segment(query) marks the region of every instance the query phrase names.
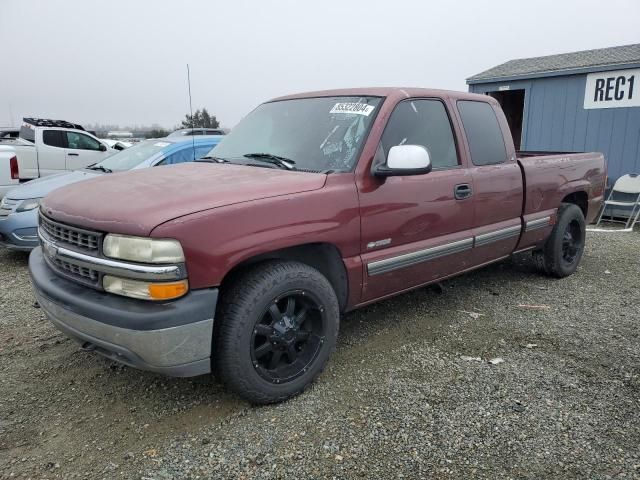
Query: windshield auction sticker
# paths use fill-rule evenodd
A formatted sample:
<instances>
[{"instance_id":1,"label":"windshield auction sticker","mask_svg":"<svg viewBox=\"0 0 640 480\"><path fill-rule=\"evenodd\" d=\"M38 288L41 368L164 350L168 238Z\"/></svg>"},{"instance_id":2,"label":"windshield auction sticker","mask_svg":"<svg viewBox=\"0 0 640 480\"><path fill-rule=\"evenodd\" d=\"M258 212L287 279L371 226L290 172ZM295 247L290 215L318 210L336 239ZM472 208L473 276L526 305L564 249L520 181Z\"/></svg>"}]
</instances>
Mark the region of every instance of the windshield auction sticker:
<instances>
[{"instance_id":1,"label":"windshield auction sticker","mask_svg":"<svg viewBox=\"0 0 640 480\"><path fill-rule=\"evenodd\" d=\"M356 114L368 116L372 113L375 108L374 106L369 105L362 103L336 103L329 113L337 113Z\"/></svg>"}]
</instances>

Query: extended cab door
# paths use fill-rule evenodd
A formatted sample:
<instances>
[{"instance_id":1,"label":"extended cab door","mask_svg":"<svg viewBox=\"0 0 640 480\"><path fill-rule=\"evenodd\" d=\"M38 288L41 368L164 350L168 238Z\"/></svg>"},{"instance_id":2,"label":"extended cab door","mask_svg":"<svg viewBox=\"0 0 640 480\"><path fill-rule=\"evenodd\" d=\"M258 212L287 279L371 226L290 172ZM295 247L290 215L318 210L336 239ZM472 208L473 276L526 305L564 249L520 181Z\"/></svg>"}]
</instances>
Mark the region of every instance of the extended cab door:
<instances>
[{"instance_id":1,"label":"extended cab door","mask_svg":"<svg viewBox=\"0 0 640 480\"><path fill-rule=\"evenodd\" d=\"M522 228L523 184L522 173L517 163L513 144L504 115L495 101L487 97L487 102L471 100L457 100L457 107L464 130L470 161L469 169L473 180L473 192L475 212L473 230L475 240L473 254L473 262L475 267L510 255L516 247Z\"/></svg>"},{"instance_id":2,"label":"extended cab door","mask_svg":"<svg viewBox=\"0 0 640 480\"><path fill-rule=\"evenodd\" d=\"M86 134L76 131L66 131L67 146L66 151L66 170L73 170L80 169L100 161L110 153L105 146L96 139Z\"/></svg>"},{"instance_id":3,"label":"extended cab door","mask_svg":"<svg viewBox=\"0 0 640 480\"><path fill-rule=\"evenodd\" d=\"M383 178L367 176L363 184L358 186L361 212L361 249L364 266L363 303L444 277L468 268L471 261L473 214L472 179L459 154L450 117L444 102L439 99L411 99L399 102L391 114L380 141L373 164L384 163L390 148L397 145L422 145L428 150L433 168L429 174L410 176L398 176Z\"/></svg>"},{"instance_id":4,"label":"extended cab door","mask_svg":"<svg viewBox=\"0 0 640 480\"><path fill-rule=\"evenodd\" d=\"M65 132L61 130L45 129L40 130L41 140L37 145L37 159L40 177L55 173L58 173L65 170L65 151L66 141Z\"/></svg>"}]
</instances>

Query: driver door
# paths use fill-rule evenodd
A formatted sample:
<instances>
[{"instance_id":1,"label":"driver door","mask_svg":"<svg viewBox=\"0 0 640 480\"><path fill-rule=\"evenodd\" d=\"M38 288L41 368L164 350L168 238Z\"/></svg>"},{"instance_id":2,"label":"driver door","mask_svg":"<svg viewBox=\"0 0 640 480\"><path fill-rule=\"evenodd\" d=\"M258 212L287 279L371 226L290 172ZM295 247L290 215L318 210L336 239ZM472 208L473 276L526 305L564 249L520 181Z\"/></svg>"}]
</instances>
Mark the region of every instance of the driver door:
<instances>
[{"instance_id":1,"label":"driver door","mask_svg":"<svg viewBox=\"0 0 640 480\"><path fill-rule=\"evenodd\" d=\"M444 103L437 99L412 99L400 102L393 111L381 139L374 163L386 163L386 157L391 147L397 145L423 145L429 153L433 169L429 174L410 176L373 177L359 192L361 213L361 255L365 267L362 302L366 302L433 281L468 268L471 264L473 240L473 214L472 179L465 165L461 164L450 119Z\"/></svg>"}]
</instances>

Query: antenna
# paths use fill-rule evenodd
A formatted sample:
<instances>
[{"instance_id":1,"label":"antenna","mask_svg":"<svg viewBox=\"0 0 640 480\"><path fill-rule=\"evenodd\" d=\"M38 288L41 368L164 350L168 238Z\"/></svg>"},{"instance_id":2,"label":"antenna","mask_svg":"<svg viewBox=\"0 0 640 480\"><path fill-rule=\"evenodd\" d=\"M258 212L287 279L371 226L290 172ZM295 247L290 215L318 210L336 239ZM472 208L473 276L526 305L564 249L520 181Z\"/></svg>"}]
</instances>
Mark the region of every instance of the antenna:
<instances>
[{"instance_id":1,"label":"antenna","mask_svg":"<svg viewBox=\"0 0 640 480\"><path fill-rule=\"evenodd\" d=\"M191 87L190 80L190 71L189 64L187 64L188 87L189 101L191 120L191 130L192 130L191 134L192 140L193 158L194 162L196 160L195 147L194 125L194 121L192 105Z\"/></svg>"}]
</instances>

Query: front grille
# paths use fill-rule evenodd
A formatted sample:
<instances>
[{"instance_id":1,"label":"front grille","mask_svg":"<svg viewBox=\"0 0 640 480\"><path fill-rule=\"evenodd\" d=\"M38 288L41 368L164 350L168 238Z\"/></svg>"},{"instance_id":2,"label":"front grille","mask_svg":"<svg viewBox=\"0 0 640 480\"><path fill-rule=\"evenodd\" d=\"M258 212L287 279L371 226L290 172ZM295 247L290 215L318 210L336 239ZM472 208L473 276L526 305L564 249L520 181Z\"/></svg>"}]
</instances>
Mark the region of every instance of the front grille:
<instances>
[{"instance_id":1,"label":"front grille","mask_svg":"<svg viewBox=\"0 0 640 480\"><path fill-rule=\"evenodd\" d=\"M14 200L4 197L0 203L0 217L5 217L12 213L17 206L20 200Z\"/></svg>"},{"instance_id":2,"label":"front grille","mask_svg":"<svg viewBox=\"0 0 640 480\"><path fill-rule=\"evenodd\" d=\"M93 285L97 285L99 278L99 273L96 271L82 266L76 265L60 259L56 258L54 261L55 265L64 273L75 278L81 279L88 282Z\"/></svg>"},{"instance_id":3,"label":"front grille","mask_svg":"<svg viewBox=\"0 0 640 480\"><path fill-rule=\"evenodd\" d=\"M98 253L101 234L55 222L40 214L40 226L45 233L53 240L57 243L62 244L66 244L89 252Z\"/></svg>"}]
</instances>

